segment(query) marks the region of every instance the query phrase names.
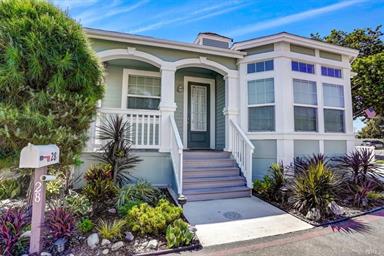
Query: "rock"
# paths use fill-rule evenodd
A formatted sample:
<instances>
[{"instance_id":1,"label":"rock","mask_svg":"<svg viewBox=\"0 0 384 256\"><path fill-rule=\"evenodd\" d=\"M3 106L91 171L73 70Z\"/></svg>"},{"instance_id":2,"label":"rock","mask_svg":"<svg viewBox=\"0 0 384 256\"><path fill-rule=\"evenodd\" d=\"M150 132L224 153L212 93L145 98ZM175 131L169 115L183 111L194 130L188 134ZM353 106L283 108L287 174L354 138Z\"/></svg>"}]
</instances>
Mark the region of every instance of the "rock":
<instances>
[{"instance_id":1,"label":"rock","mask_svg":"<svg viewBox=\"0 0 384 256\"><path fill-rule=\"evenodd\" d=\"M345 214L345 209L344 211L343 207L339 206L336 202L332 201L328 206L332 213L337 216L340 216Z\"/></svg>"},{"instance_id":2,"label":"rock","mask_svg":"<svg viewBox=\"0 0 384 256\"><path fill-rule=\"evenodd\" d=\"M97 233L93 233L87 238L87 242L88 246L92 249L95 249L96 248L98 243L99 243L99 237Z\"/></svg>"},{"instance_id":3,"label":"rock","mask_svg":"<svg viewBox=\"0 0 384 256\"><path fill-rule=\"evenodd\" d=\"M52 254L48 252L41 252L40 256L52 256Z\"/></svg>"},{"instance_id":4,"label":"rock","mask_svg":"<svg viewBox=\"0 0 384 256\"><path fill-rule=\"evenodd\" d=\"M134 240L134 235L130 232L125 232L125 240L129 242L130 242Z\"/></svg>"},{"instance_id":5,"label":"rock","mask_svg":"<svg viewBox=\"0 0 384 256\"><path fill-rule=\"evenodd\" d=\"M27 231L22 234L21 234L20 238L27 237L31 237L31 231L29 230Z\"/></svg>"},{"instance_id":6,"label":"rock","mask_svg":"<svg viewBox=\"0 0 384 256\"><path fill-rule=\"evenodd\" d=\"M306 217L307 219L315 221L319 221L321 219L321 215L319 210L314 208L311 209L307 212Z\"/></svg>"},{"instance_id":7,"label":"rock","mask_svg":"<svg viewBox=\"0 0 384 256\"><path fill-rule=\"evenodd\" d=\"M195 233L196 233L197 229L195 226L191 225L190 225L188 229L189 229L190 232Z\"/></svg>"},{"instance_id":8,"label":"rock","mask_svg":"<svg viewBox=\"0 0 384 256\"><path fill-rule=\"evenodd\" d=\"M107 246L111 244L111 243L112 242L107 239L102 239L101 246Z\"/></svg>"},{"instance_id":9,"label":"rock","mask_svg":"<svg viewBox=\"0 0 384 256\"><path fill-rule=\"evenodd\" d=\"M73 256L75 255L71 253L66 256Z\"/></svg>"},{"instance_id":10,"label":"rock","mask_svg":"<svg viewBox=\"0 0 384 256\"><path fill-rule=\"evenodd\" d=\"M120 241L118 242L117 242L113 244L112 243L111 249L112 251L116 251L120 249L120 248L124 246L124 242Z\"/></svg>"},{"instance_id":11,"label":"rock","mask_svg":"<svg viewBox=\"0 0 384 256\"><path fill-rule=\"evenodd\" d=\"M108 212L112 214L116 214L116 212L117 212L115 208L112 208L108 209Z\"/></svg>"},{"instance_id":12,"label":"rock","mask_svg":"<svg viewBox=\"0 0 384 256\"><path fill-rule=\"evenodd\" d=\"M109 249L104 249L102 252L103 255L105 255L109 254Z\"/></svg>"},{"instance_id":13,"label":"rock","mask_svg":"<svg viewBox=\"0 0 384 256\"><path fill-rule=\"evenodd\" d=\"M150 240L146 246L146 248L151 249L157 249L158 243L159 242L155 239L151 239L153 240Z\"/></svg>"}]
</instances>

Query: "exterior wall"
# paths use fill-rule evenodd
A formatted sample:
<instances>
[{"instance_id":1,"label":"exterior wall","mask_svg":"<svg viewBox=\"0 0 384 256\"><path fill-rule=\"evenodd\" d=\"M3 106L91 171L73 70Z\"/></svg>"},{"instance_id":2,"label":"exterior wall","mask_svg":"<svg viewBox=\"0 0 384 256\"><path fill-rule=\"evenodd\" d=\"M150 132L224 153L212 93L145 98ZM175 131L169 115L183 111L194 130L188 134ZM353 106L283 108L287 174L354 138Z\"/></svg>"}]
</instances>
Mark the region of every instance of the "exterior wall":
<instances>
[{"instance_id":1,"label":"exterior wall","mask_svg":"<svg viewBox=\"0 0 384 256\"><path fill-rule=\"evenodd\" d=\"M162 153L154 151L134 151L133 153L141 158L143 161L137 164L137 166L130 170L130 174L136 179L140 179L141 178L147 180L153 184L163 186L168 186L175 189L175 183L170 155L169 153ZM75 172L74 177L82 177L88 168L92 165L97 163L97 160L93 157L91 153L84 153L80 156L83 163L81 166L75 168ZM79 178L79 181L76 185L76 187L80 187L84 185L84 180Z\"/></svg>"},{"instance_id":2,"label":"exterior wall","mask_svg":"<svg viewBox=\"0 0 384 256\"><path fill-rule=\"evenodd\" d=\"M268 175L268 170L272 163L276 163L277 161L277 141L275 140L252 140L251 142L254 144L255 148L253 156L252 165L252 172L253 180L258 179L262 179L264 175Z\"/></svg>"},{"instance_id":3,"label":"exterior wall","mask_svg":"<svg viewBox=\"0 0 384 256\"><path fill-rule=\"evenodd\" d=\"M350 74L351 70L348 57L342 55L342 61L333 60L320 57L320 50L314 49L315 57L290 51L290 44L283 42L274 43L274 51L258 53L250 55L239 61L241 99L240 120L241 128L246 131L247 135L255 145L255 149L253 161L253 177L262 177L272 161L282 161L286 164L290 164L295 156L309 155L315 153L324 153L330 155L338 155L352 150L354 145L351 92L350 81ZM248 81L268 78L274 78L275 106L275 131L271 132L248 132ZM293 79L299 79L315 81L317 86L318 112L318 132L296 132L294 128L294 112ZM323 93L322 89L323 83L337 84L344 86L344 99L345 133L325 133L324 128L323 101ZM247 74L247 64L267 60L274 59L274 71L259 72ZM291 71L291 60L301 61L315 65L315 74L310 74ZM342 69L342 78L334 78L321 75L321 65ZM276 141L276 151L272 151L269 147L265 145L267 141ZM264 151L268 148L268 152ZM267 158L265 154L269 155Z\"/></svg>"},{"instance_id":4,"label":"exterior wall","mask_svg":"<svg viewBox=\"0 0 384 256\"><path fill-rule=\"evenodd\" d=\"M225 107L225 83L221 75L217 75L215 80L216 84L215 91L216 101L215 109L216 113L215 120L216 124L215 129L215 137L216 149L219 150L223 150L225 147L225 117L223 113L223 111Z\"/></svg>"}]
</instances>

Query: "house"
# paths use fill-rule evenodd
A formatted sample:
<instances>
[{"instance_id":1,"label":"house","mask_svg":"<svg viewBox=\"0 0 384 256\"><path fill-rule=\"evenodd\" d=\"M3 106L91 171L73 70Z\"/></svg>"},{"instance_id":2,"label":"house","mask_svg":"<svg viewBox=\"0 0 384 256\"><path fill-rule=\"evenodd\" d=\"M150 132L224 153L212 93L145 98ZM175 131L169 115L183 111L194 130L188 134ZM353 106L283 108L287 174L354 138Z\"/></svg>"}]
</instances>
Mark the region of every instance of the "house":
<instances>
[{"instance_id":1,"label":"house","mask_svg":"<svg viewBox=\"0 0 384 256\"><path fill-rule=\"evenodd\" d=\"M357 51L283 32L268 36L233 43L230 38L213 33L199 33L194 43L185 43L123 33L86 28L86 32L96 53L105 66L106 93L98 109L98 116L90 131L90 139L83 155L84 163L80 169L84 170L92 161L90 155L101 146L95 135L95 128L103 115L121 114L129 120L132 126L131 136L136 153L144 160L131 174L136 177L143 177L155 184L160 184L172 186L176 193L186 195L189 200L197 200L249 196L252 180L264 176L272 162L292 163L294 157L317 153L332 155L342 154L354 149L351 92L351 61L358 55Z\"/></svg>"}]
</instances>

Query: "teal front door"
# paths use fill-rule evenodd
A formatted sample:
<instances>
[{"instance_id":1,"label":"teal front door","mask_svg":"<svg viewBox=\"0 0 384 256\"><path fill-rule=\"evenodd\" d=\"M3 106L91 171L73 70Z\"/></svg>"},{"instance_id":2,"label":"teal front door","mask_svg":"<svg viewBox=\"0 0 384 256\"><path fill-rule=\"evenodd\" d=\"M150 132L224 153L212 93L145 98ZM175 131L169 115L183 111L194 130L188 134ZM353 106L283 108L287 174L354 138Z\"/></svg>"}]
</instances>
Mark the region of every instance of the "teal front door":
<instances>
[{"instance_id":1,"label":"teal front door","mask_svg":"<svg viewBox=\"0 0 384 256\"><path fill-rule=\"evenodd\" d=\"M193 149L206 149L210 148L210 111L209 97L210 99L209 90L210 92L209 84L204 84L200 83L190 82L188 85L188 118L187 116L188 124L188 148Z\"/></svg>"}]
</instances>

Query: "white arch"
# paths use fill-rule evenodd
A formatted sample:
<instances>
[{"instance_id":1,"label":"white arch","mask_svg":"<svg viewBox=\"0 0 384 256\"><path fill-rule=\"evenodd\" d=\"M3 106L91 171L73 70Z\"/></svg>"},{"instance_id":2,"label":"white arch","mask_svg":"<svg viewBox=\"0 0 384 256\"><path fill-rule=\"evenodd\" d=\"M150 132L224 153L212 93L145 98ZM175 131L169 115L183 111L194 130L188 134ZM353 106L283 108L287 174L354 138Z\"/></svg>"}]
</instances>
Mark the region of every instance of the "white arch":
<instances>
[{"instance_id":1,"label":"white arch","mask_svg":"<svg viewBox=\"0 0 384 256\"><path fill-rule=\"evenodd\" d=\"M176 70L177 69L188 67L201 67L210 69L215 71L224 76L238 77L238 71L236 70L232 70L223 65L213 61L209 60L205 57L201 57L199 58L195 58L181 59L171 64L175 66Z\"/></svg>"},{"instance_id":2,"label":"white arch","mask_svg":"<svg viewBox=\"0 0 384 256\"><path fill-rule=\"evenodd\" d=\"M155 56L141 51L138 51L134 48L129 47L126 49L118 49L106 50L98 52L96 54L100 59L103 62L115 59L133 59L143 61L151 64L155 66L160 68L165 66L167 62L166 62Z\"/></svg>"}]
</instances>

